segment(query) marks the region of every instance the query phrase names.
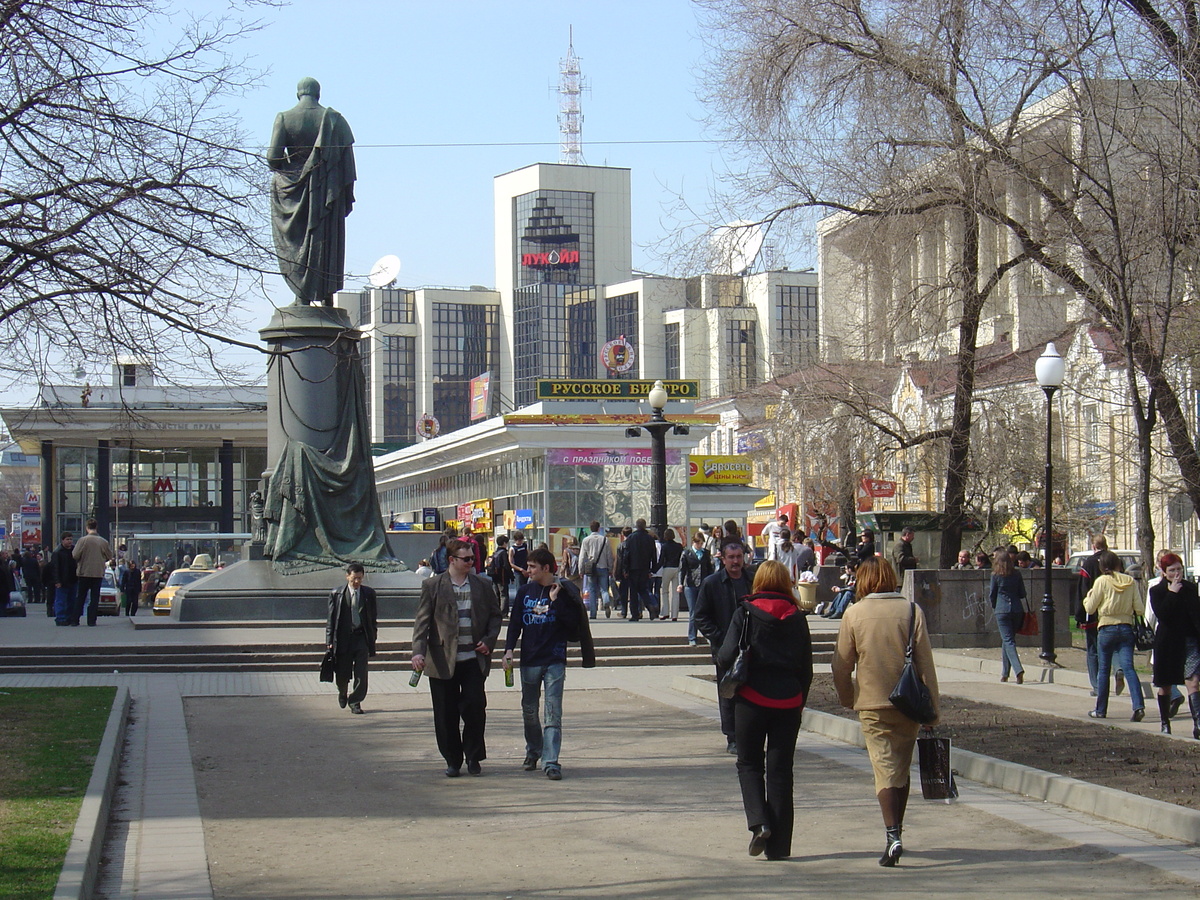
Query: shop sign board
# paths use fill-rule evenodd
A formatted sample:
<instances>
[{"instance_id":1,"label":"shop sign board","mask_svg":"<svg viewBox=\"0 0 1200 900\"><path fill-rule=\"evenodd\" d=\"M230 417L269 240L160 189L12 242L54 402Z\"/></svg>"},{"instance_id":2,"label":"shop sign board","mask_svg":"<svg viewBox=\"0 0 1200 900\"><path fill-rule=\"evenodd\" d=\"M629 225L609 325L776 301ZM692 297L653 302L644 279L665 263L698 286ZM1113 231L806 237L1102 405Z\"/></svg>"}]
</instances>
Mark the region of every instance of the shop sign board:
<instances>
[{"instance_id":1,"label":"shop sign board","mask_svg":"<svg viewBox=\"0 0 1200 900\"><path fill-rule=\"evenodd\" d=\"M493 502L490 498L457 505L457 512L458 518L461 523L470 525L474 531L491 532L493 528Z\"/></svg>"},{"instance_id":2,"label":"shop sign board","mask_svg":"<svg viewBox=\"0 0 1200 900\"><path fill-rule=\"evenodd\" d=\"M21 531L21 543L23 547L40 547L42 544L42 519L39 514L38 516L22 516L20 525Z\"/></svg>"},{"instance_id":3,"label":"shop sign board","mask_svg":"<svg viewBox=\"0 0 1200 900\"><path fill-rule=\"evenodd\" d=\"M623 373L630 371L634 366L636 355L633 345L622 336L604 343L601 349L601 362L610 372Z\"/></svg>"},{"instance_id":4,"label":"shop sign board","mask_svg":"<svg viewBox=\"0 0 1200 900\"><path fill-rule=\"evenodd\" d=\"M703 485L718 485L722 484L739 485L750 485L753 474L753 465L751 461L735 455L721 455L717 456L695 455L689 458L689 483Z\"/></svg>"},{"instance_id":5,"label":"shop sign board","mask_svg":"<svg viewBox=\"0 0 1200 900\"><path fill-rule=\"evenodd\" d=\"M615 466L638 465L652 465L651 449L619 449L585 448L583 449L553 449L547 451L547 463L551 465L572 466L611 465ZM666 454L666 461L668 465L678 464L681 460L680 451L667 449Z\"/></svg>"},{"instance_id":6,"label":"shop sign board","mask_svg":"<svg viewBox=\"0 0 1200 900\"><path fill-rule=\"evenodd\" d=\"M564 426L587 425L625 426L646 425L651 419L650 414L632 413L630 414L506 414L503 418L505 426L520 425L547 425ZM700 426L719 424L720 416L716 414L697 414L677 415L671 414L669 418L670 423Z\"/></svg>"},{"instance_id":7,"label":"shop sign board","mask_svg":"<svg viewBox=\"0 0 1200 900\"><path fill-rule=\"evenodd\" d=\"M470 380L470 421L477 421L486 418L491 406L491 372L486 372Z\"/></svg>"},{"instance_id":8,"label":"shop sign board","mask_svg":"<svg viewBox=\"0 0 1200 900\"><path fill-rule=\"evenodd\" d=\"M530 509L519 509L515 511L514 520L514 528L520 530L533 527L534 521L534 511Z\"/></svg>"},{"instance_id":9,"label":"shop sign board","mask_svg":"<svg viewBox=\"0 0 1200 900\"><path fill-rule=\"evenodd\" d=\"M537 383L537 400L619 399L645 400L654 386L655 380L581 379L540 379ZM681 400L698 400L700 396L699 381L675 380L664 380L663 385L670 399Z\"/></svg>"},{"instance_id":10,"label":"shop sign board","mask_svg":"<svg viewBox=\"0 0 1200 900\"><path fill-rule=\"evenodd\" d=\"M440 531L440 518L438 508L422 508L422 530L427 531Z\"/></svg>"}]
</instances>

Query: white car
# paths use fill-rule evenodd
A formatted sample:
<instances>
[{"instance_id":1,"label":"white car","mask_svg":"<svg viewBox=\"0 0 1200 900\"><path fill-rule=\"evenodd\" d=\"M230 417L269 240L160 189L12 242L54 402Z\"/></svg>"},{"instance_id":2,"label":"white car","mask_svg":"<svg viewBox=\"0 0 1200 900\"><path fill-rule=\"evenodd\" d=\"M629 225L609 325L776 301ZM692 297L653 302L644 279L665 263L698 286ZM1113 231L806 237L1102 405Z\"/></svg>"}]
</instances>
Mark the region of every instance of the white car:
<instances>
[{"instance_id":1,"label":"white car","mask_svg":"<svg viewBox=\"0 0 1200 900\"><path fill-rule=\"evenodd\" d=\"M119 615L121 607L120 599L113 570L106 568L101 584L99 601L97 607L97 615Z\"/></svg>"}]
</instances>

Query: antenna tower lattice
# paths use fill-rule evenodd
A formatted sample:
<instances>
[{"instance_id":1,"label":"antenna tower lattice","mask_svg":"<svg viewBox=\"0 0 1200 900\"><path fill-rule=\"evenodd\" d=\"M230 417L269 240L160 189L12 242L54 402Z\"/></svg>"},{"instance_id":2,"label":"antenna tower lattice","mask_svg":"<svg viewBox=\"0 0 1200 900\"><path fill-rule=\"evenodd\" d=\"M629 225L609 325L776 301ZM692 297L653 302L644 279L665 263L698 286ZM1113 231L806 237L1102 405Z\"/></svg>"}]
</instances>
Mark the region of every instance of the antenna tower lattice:
<instances>
[{"instance_id":1,"label":"antenna tower lattice","mask_svg":"<svg viewBox=\"0 0 1200 900\"><path fill-rule=\"evenodd\" d=\"M566 57L560 60L560 76L558 92L560 96L558 120L561 135L560 142L560 163L578 165L584 164L582 145L582 132L583 116L580 102L582 93L588 90L588 86L580 71L579 60L573 49L573 28L569 34L569 44Z\"/></svg>"}]
</instances>

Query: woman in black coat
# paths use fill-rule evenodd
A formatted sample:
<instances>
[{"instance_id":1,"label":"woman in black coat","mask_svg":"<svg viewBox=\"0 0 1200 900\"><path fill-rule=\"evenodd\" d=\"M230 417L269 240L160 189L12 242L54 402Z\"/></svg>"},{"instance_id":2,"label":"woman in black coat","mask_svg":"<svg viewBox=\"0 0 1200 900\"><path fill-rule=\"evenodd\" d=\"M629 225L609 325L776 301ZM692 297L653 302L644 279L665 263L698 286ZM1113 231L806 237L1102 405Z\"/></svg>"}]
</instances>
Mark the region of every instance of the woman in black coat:
<instances>
[{"instance_id":1,"label":"woman in black coat","mask_svg":"<svg viewBox=\"0 0 1200 900\"><path fill-rule=\"evenodd\" d=\"M1193 720L1193 738L1200 739L1200 594L1195 583L1183 580L1183 562L1175 553L1165 553L1158 562L1163 576L1149 591L1149 600L1157 621L1154 641L1153 682L1156 687L1162 732L1170 734L1171 686L1182 683L1186 685L1189 707Z\"/></svg>"},{"instance_id":2,"label":"woman in black coat","mask_svg":"<svg viewBox=\"0 0 1200 900\"><path fill-rule=\"evenodd\" d=\"M743 622L747 622L748 644L751 656L749 680L738 689L735 699L735 730L738 775L748 827L752 834L748 850L752 857L766 852L767 859L784 859L790 855L793 826L793 761L800 720L813 675L811 639L805 615L798 607L788 569L772 559L759 566L753 584L753 593L744 599L735 612L718 656L718 669L729 669L738 655Z\"/></svg>"}]
</instances>

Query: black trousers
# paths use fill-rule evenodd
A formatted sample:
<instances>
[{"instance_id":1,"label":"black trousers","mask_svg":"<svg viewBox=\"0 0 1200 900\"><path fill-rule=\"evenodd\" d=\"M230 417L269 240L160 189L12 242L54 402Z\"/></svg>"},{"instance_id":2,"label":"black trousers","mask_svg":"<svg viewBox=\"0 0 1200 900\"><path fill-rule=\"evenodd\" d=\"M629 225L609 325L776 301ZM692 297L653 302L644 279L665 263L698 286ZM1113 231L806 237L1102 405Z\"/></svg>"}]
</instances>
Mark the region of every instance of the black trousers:
<instances>
[{"instance_id":1,"label":"black trousers","mask_svg":"<svg viewBox=\"0 0 1200 900\"><path fill-rule=\"evenodd\" d=\"M430 677L429 681L434 715L435 734L439 751L449 766L457 768L465 761L478 762L487 758L485 743L486 705L485 677L477 660L468 660L456 663L454 675L445 679Z\"/></svg>"},{"instance_id":2,"label":"black trousers","mask_svg":"<svg viewBox=\"0 0 1200 900\"><path fill-rule=\"evenodd\" d=\"M748 829L764 824L772 831L764 849L769 857L785 857L790 856L793 830L793 761L802 712L801 708L779 709L759 706L739 697L735 701L735 729L738 753L736 764Z\"/></svg>"},{"instance_id":3,"label":"black trousers","mask_svg":"<svg viewBox=\"0 0 1200 900\"><path fill-rule=\"evenodd\" d=\"M365 634L360 631L352 633L345 639L339 638L337 654L335 660L335 682L340 695L347 694L348 704L359 703L366 697L368 689L368 664L369 652ZM351 689L347 691L352 679L353 683Z\"/></svg>"},{"instance_id":4,"label":"black trousers","mask_svg":"<svg viewBox=\"0 0 1200 900\"><path fill-rule=\"evenodd\" d=\"M83 613L83 608L86 601L86 620L88 625L96 626L101 585L103 580L100 576L95 578L80 576L77 580L77 588L74 611L72 618L77 623Z\"/></svg>"},{"instance_id":5,"label":"black trousers","mask_svg":"<svg viewBox=\"0 0 1200 900\"><path fill-rule=\"evenodd\" d=\"M651 579L649 573L640 573L625 576L629 586L629 618L635 621L641 620L643 605L648 616L652 619L657 619L659 612L657 596L651 589Z\"/></svg>"}]
</instances>

